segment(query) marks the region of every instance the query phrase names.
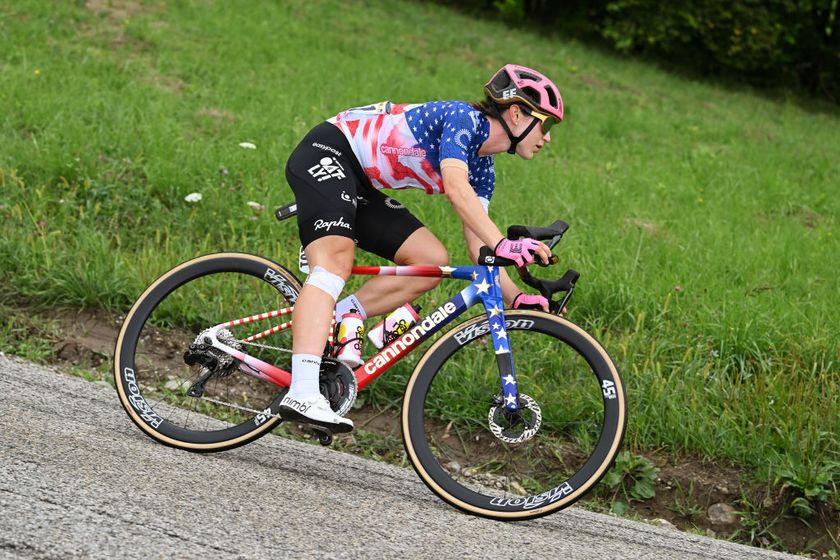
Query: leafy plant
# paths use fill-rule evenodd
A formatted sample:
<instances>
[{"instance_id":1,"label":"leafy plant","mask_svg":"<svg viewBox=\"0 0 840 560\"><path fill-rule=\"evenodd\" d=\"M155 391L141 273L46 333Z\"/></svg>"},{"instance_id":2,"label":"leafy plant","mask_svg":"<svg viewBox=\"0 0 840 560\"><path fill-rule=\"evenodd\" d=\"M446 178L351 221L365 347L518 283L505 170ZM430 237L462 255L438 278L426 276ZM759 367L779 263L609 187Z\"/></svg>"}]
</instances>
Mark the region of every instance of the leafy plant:
<instances>
[{"instance_id":1,"label":"leafy plant","mask_svg":"<svg viewBox=\"0 0 840 560\"><path fill-rule=\"evenodd\" d=\"M640 455L634 455L627 451L622 451L618 456L614 465L603 480L603 484L612 491L613 503L610 510L617 514L623 514L628 508L629 503L633 501L643 501L651 499L656 495L654 486L659 469L648 459ZM624 500L617 499L620 495Z\"/></svg>"},{"instance_id":2,"label":"leafy plant","mask_svg":"<svg viewBox=\"0 0 840 560\"><path fill-rule=\"evenodd\" d=\"M833 478L840 469L840 462L832 461L812 461L800 455L787 455L785 459L786 463L777 473L775 481L777 485L781 483L781 490L791 490L793 497L790 505L794 513L804 519L813 515L815 502L827 502L832 494Z\"/></svg>"}]
</instances>

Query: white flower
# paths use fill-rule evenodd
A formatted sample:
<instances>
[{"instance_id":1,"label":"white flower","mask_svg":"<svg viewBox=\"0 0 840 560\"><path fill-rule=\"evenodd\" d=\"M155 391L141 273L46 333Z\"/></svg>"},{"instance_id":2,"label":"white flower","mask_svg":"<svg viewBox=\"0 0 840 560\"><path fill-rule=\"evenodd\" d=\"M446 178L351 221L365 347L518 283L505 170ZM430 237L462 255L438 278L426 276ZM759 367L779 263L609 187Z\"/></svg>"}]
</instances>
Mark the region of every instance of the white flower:
<instances>
[{"instance_id":1,"label":"white flower","mask_svg":"<svg viewBox=\"0 0 840 560\"><path fill-rule=\"evenodd\" d=\"M246 203L252 210L257 211L261 211L265 209L265 206L257 202L253 201L249 201Z\"/></svg>"},{"instance_id":2,"label":"white flower","mask_svg":"<svg viewBox=\"0 0 840 560\"><path fill-rule=\"evenodd\" d=\"M197 192L194 192L189 194L183 199L187 202L191 203L195 203L201 200L202 198L202 194Z\"/></svg>"},{"instance_id":3,"label":"white flower","mask_svg":"<svg viewBox=\"0 0 840 560\"><path fill-rule=\"evenodd\" d=\"M242 142L238 144L240 145L239 146L246 149L252 149L252 150L256 149L256 145L250 142Z\"/></svg>"}]
</instances>

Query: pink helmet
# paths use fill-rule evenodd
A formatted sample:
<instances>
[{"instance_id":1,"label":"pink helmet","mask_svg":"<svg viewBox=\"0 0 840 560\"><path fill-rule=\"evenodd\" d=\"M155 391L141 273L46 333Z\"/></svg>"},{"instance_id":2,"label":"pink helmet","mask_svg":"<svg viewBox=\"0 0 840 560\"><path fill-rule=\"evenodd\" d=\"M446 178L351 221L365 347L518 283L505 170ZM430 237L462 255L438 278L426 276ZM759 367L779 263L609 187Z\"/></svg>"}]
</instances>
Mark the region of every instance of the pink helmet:
<instances>
[{"instance_id":1,"label":"pink helmet","mask_svg":"<svg viewBox=\"0 0 840 560\"><path fill-rule=\"evenodd\" d=\"M563 120L563 103L558 89L553 82L544 75L532 69L523 66L508 64L496 72L484 88L485 93L497 104L506 105L519 102L538 112L549 115L559 122Z\"/></svg>"}]
</instances>

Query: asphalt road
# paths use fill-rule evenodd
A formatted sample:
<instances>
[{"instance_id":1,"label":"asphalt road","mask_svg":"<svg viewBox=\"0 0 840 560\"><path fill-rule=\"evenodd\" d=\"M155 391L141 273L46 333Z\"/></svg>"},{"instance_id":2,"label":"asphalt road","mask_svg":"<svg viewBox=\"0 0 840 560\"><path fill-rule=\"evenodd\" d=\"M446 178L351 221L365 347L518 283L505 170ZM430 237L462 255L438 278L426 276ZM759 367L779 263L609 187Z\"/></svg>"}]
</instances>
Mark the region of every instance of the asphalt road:
<instances>
[{"instance_id":1,"label":"asphalt road","mask_svg":"<svg viewBox=\"0 0 840 560\"><path fill-rule=\"evenodd\" d=\"M271 435L239 449L219 454L200 455L167 448L148 439L127 419L111 386L66 376L51 369L0 356L0 558L442 558L663 559L751 559L796 558L668 529L573 509L534 521L503 523L467 516L438 501L411 471Z\"/></svg>"}]
</instances>

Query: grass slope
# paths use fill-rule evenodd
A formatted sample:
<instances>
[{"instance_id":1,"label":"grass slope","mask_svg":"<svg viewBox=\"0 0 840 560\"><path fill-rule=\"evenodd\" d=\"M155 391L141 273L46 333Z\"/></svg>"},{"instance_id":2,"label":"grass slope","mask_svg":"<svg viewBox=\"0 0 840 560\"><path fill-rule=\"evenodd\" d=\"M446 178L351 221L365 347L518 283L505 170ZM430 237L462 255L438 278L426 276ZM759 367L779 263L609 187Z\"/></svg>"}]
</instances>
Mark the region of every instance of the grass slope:
<instances>
[{"instance_id":1,"label":"grass slope","mask_svg":"<svg viewBox=\"0 0 840 560\"><path fill-rule=\"evenodd\" d=\"M501 155L497 159L498 188L490 212L499 225L567 220L573 225L560 250L565 263L584 273L569 317L595 332L617 360L627 379L632 411L627 443L634 449L665 448L754 468L761 479L837 494L832 485L840 482L839 348L835 298L838 293L840 118L793 105L671 76L652 67L593 51L571 42L468 17L437 6L405 1L173 2L49 2L25 0L0 5L0 262L4 297L33 303L99 307L122 313L146 285L176 262L219 249L260 253L293 267L298 243L293 225L275 223L269 209L292 199L281 170L286 157L309 127L345 108L387 98L398 102L477 98L488 74L511 60L537 67L557 79L567 105L568 120L554 129L551 145L531 163ZM425 197L418 191L397 194L446 242L454 262L466 262L456 217L443 198ZM375 388L385 398L398 393L409 367L404 365ZM430 296L440 302L454 289L445 284ZM199 204L184 202L191 191L204 194ZM251 210L249 200L265 205L266 212ZM238 147L244 140L256 144L256 151Z\"/></svg>"}]
</instances>

